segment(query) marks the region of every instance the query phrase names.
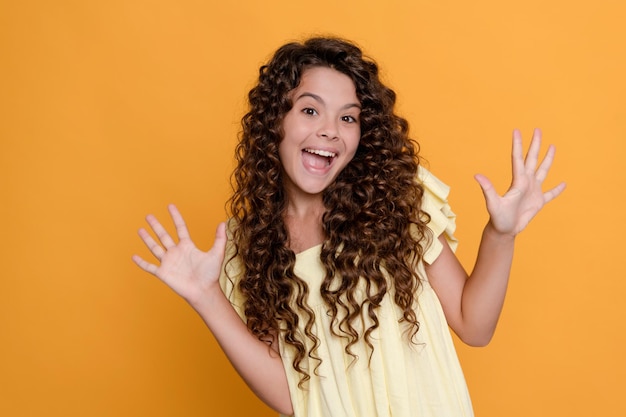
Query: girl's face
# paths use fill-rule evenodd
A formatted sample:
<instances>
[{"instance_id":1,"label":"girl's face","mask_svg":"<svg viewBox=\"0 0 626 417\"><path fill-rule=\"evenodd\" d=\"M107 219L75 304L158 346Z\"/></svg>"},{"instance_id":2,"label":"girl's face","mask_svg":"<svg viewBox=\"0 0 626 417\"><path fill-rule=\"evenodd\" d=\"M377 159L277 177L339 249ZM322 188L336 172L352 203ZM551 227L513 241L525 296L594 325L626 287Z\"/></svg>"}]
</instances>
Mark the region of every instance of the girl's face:
<instances>
[{"instance_id":1,"label":"girl's face","mask_svg":"<svg viewBox=\"0 0 626 417\"><path fill-rule=\"evenodd\" d=\"M279 155L284 173L284 185L289 199L318 195L332 183L355 155L360 139L360 104L357 98L354 84L348 76L333 69L325 67L314 67L304 72L299 85L289 93L293 104L292 108L285 116L282 127L284 135L279 147Z\"/></svg>"}]
</instances>

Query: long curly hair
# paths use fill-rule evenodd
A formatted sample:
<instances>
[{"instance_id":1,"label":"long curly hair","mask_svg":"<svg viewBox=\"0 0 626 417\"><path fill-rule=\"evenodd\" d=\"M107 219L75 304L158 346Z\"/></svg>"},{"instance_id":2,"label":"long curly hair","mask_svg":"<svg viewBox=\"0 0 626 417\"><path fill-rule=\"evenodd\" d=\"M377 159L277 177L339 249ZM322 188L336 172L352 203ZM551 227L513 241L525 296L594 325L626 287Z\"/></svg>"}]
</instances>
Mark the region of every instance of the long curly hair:
<instances>
[{"instance_id":1,"label":"long curly hair","mask_svg":"<svg viewBox=\"0 0 626 417\"><path fill-rule=\"evenodd\" d=\"M345 351L356 359L350 348L362 339L372 350L371 335L379 325L376 311L387 293L400 309L411 340L419 328L416 312L416 296L420 283L415 265L423 259L424 241L431 238L426 227L429 218L421 209L423 189L417 179L418 162L418 144L408 138L408 122L394 113L396 94L379 80L377 64L352 43L336 38L312 38L300 43L289 43L278 49L271 60L260 68L258 84L249 92L249 110L242 120L242 132L236 150L237 166L232 177L234 192L229 203L235 226L233 232L235 255L242 263L243 269L238 288L246 298L245 311L248 327L259 339L271 343L279 334L282 341L294 349L293 367L301 376L301 385L311 377L302 363L306 356L321 361L315 353L320 343L313 329L315 313L307 303L309 291L308 284L294 273L295 253L288 247L289 235L284 219L287 204L278 150L282 137L282 121L293 105L288 93L298 86L304 72L313 67L329 67L349 76L354 83L361 106L360 122L361 138L354 158L323 193L324 213L321 221L325 238L321 250L321 261L325 269L325 278L319 290L332 318L332 334L347 339ZM357 330L366 316L370 325L361 332ZM365 289L364 295L357 296L358 286Z\"/></svg>"}]
</instances>

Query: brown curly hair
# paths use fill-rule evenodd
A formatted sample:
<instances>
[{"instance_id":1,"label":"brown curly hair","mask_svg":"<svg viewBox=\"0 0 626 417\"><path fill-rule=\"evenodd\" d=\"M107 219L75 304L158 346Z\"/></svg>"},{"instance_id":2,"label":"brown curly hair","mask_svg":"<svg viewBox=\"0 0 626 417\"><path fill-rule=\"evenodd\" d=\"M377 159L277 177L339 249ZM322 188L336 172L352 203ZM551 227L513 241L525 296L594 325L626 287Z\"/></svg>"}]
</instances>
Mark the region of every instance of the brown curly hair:
<instances>
[{"instance_id":1,"label":"brown curly hair","mask_svg":"<svg viewBox=\"0 0 626 417\"><path fill-rule=\"evenodd\" d=\"M261 67L258 83L249 93L249 111L242 119L242 131L236 151L237 166L232 177L234 192L229 202L235 226L233 232L235 254L242 262L243 270L238 287L246 299L245 312L249 329L260 339L270 343L279 333L284 342L294 348L293 368L301 374L301 384L311 377L301 363L307 355L319 361L316 352L320 342L313 330L314 312L307 304L309 289L306 282L294 274L295 254L288 246L289 236L284 220L287 204L278 149L282 136L282 120L293 105L288 93L298 86L304 72L311 67L329 67L349 76L354 83L361 106L360 120L361 136L355 157L323 193L323 202L326 210L322 218L325 240L320 251L326 275L319 291L331 315L333 335L347 339L346 352L356 358L350 348L361 339L372 349L371 334L379 326L376 311L385 295L389 293L402 312L402 321L407 322L411 340L419 328L416 313L416 295L420 282L415 265L423 259L423 241L430 238L426 224L429 218L421 209L423 189L417 180L418 145L408 137L408 122L394 113L395 92L380 82L376 62L363 56L360 49L352 43L336 38L312 38L300 43L289 43L278 49L269 63ZM357 324L366 314L371 325L360 335ZM356 296L357 287L364 280L365 296ZM302 320L304 334L297 328ZM305 338L313 346L308 350Z\"/></svg>"}]
</instances>

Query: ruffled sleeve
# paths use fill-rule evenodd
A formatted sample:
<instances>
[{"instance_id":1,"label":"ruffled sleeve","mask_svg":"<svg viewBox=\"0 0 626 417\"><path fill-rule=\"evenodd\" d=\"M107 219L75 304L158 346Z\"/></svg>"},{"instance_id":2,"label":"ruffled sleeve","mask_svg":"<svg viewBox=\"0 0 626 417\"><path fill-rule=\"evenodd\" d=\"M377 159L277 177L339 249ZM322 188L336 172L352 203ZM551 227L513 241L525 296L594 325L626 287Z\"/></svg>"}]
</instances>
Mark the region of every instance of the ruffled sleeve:
<instances>
[{"instance_id":1,"label":"ruffled sleeve","mask_svg":"<svg viewBox=\"0 0 626 417\"><path fill-rule=\"evenodd\" d=\"M430 217L430 221L427 225L433 232L432 240L425 252L424 257L425 262L432 264L439 255L443 249L442 244L437 238L443 234L452 250L455 252L458 242L454 236L454 232L456 228L456 216L452 211L447 200L450 188L426 169L421 166L419 166L418 177L421 182L424 189L424 193L422 201L422 210L426 212Z\"/></svg>"}]
</instances>

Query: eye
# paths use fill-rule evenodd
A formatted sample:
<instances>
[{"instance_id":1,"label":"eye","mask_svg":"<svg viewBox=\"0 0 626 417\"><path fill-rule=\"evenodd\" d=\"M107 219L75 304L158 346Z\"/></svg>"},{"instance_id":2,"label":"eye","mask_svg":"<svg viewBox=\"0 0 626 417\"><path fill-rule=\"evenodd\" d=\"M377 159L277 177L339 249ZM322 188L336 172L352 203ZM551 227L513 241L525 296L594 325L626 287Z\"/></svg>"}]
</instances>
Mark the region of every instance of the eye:
<instances>
[{"instance_id":1,"label":"eye","mask_svg":"<svg viewBox=\"0 0 626 417\"><path fill-rule=\"evenodd\" d=\"M317 111L315 109L311 108L305 108L301 110L304 114L311 116L316 115L317 113Z\"/></svg>"},{"instance_id":2,"label":"eye","mask_svg":"<svg viewBox=\"0 0 626 417\"><path fill-rule=\"evenodd\" d=\"M358 121L355 117L347 115L348 116L343 116L342 115L341 120L348 123L357 123Z\"/></svg>"}]
</instances>

